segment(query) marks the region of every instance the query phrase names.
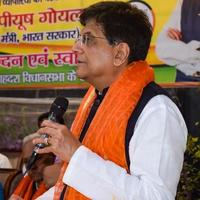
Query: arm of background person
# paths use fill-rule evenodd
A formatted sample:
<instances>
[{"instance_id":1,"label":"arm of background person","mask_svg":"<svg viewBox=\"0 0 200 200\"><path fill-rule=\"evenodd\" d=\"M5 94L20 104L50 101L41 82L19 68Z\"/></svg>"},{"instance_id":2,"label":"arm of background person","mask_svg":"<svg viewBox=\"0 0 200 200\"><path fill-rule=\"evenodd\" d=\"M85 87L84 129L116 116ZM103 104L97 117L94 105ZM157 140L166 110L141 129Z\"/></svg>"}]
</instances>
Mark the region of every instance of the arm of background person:
<instances>
[{"instance_id":1,"label":"arm of background person","mask_svg":"<svg viewBox=\"0 0 200 200\"><path fill-rule=\"evenodd\" d=\"M140 116L135 128L135 131L130 143L129 151L131 164L130 167L130 175L124 169L109 160L105 160L84 146L79 147L70 160L68 167L63 178L63 182L72 187L91 199L100 200L120 199L121 200L137 199L144 200L174 200L182 166L184 151L186 147L187 131L185 124L182 117L179 112L177 114L177 107L174 106L167 97L159 95L159 96L153 98L146 106Z\"/></svg>"},{"instance_id":2,"label":"arm of background person","mask_svg":"<svg viewBox=\"0 0 200 200\"><path fill-rule=\"evenodd\" d=\"M160 60L164 61L166 64L171 65L175 65L183 63L189 63L193 64L198 63L200 62L200 51L197 50L198 47L200 47L200 41L194 41L194 40L186 44L180 40L173 39L168 36L168 32L170 28L175 29L180 31L181 30L180 26L181 18L181 10L182 0L180 0L177 5L170 18L168 22L160 33L157 40L156 45L156 52Z\"/></svg>"}]
</instances>

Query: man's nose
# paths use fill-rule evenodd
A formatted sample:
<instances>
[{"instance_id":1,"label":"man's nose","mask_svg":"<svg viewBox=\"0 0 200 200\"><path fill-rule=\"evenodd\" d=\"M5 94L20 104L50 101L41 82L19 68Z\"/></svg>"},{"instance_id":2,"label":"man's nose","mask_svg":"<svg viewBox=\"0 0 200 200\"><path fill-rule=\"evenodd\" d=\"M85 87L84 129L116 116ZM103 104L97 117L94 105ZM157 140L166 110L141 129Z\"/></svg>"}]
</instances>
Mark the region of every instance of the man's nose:
<instances>
[{"instance_id":1,"label":"man's nose","mask_svg":"<svg viewBox=\"0 0 200 200\"><path fill-rule=\"evenodd\" d=\"M82 46L81 41L77 41L73 44L72 49L72 51L78 53L82 53L83 51L83 50Z\"/></svg>"}]
</instances>

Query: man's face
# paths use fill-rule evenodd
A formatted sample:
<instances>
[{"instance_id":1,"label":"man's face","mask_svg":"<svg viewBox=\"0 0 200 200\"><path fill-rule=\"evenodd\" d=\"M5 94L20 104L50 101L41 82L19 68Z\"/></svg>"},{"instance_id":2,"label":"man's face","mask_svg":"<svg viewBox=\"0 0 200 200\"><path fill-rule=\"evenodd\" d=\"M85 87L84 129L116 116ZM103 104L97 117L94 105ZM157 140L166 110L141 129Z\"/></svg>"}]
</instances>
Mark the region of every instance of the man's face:
<instances>
[{"instance_id":1,"label":"man's face","mask_svg":"<svg viewBox=\"0 0 200 200\"><path fill-rule=\"evenodd\" d=\"M37 159L30 170L28 174L29 174L29 175L32 179L33 181L40 182L43 178L43 171L45 167L50 165L53 164L53 160L54 160L52 156L49 154L41 154L40 156L39 154Z\"/></svg>"},{"instance_id":2,"label":"man's face","mask_svg":"<svg viewBox=\"0 0 200 200\"><path fill-rule=\"evenodd\" d=\"M49 154L40 154L42 155L38 155L38 159L35 162L32 167L29 171L28 173L29 175L33 180L34 181L38 182L42 180L43 173L43 169L47 166L52 164L54 160L54 158ZM27 171L25 167L27 163L28 162L33 151L34 146L32 142L32 140L28 141L23 145L23 172Z\"/></svg>"},{"instance_id":3,"label":"man's face","mask_svg":"<svg viewBox=\"0 0 200 200\"><path fill-rule=\"evenodd\" d=\"M73 51L77 54L77 60L78 60L76 73L78 77L87 81L90 83L99 82L97 81L102 80L102 77L106 77L111 76L109 75L113 73L113 58L114 60L113 46L110 45L106 39L101 29L100 25L96 24L96 22L92 20L90 20L83 29L82 28L81 35L82 39L80 39L76 41L73 47Z\"/></svg>"}]
</instances>

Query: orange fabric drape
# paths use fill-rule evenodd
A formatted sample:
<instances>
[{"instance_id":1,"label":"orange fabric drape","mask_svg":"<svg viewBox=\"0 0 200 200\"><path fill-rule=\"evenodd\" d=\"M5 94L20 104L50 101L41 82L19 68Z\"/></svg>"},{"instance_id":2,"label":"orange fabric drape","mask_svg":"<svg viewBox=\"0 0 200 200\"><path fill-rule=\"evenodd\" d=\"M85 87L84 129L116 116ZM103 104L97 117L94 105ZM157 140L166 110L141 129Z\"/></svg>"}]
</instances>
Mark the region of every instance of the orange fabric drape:
<instances>
[{"instance_id":1,"label":"orange fabric drape","mask_svg":"<svg viewBox=\"0 0 200 200\"><path fill-rule=\"evenodd\" d=\"M31 176L25 176L20 182L13 193L10 198L12 200L20 200L18 199L27 200L33 200L37 198L39 196L43 194L46 190L45 186L43 182L40 184L38 189L34 192L33 189L33 180L29 177Z\"/></svg>"},{"instance_id":2,"label":"orange fabric drape","mask_svg":"<svg viewBox=\"0 0 200 200\"><path fill-rule=\"evenodd\" d=\"M144 87L149 83L154 80L154 76L153 69L148 66L146 62L140 61L141 62L134 63L129 66L123 71L121 75L109 88L90 125L88 129L85 137L83 141L83 145L84 145L97 154L106 160L109 160L126 169L128 169L125 156L125 136L127 123L130 116L136 106L139 99L142 93ZM94 100L96 96L95 92L95 88L91 86L88 91L83 100L80 106L71 129L72 133L78 138L85 123ZM62 179L67 167L67 163L64 164L61 171L60 177L56 185L55 189L54 200L58 200L64 186ZM88 198L81 194L73 188L68 187L65 195L65 200L83 200Z\"/></svg>"}]
</instances>

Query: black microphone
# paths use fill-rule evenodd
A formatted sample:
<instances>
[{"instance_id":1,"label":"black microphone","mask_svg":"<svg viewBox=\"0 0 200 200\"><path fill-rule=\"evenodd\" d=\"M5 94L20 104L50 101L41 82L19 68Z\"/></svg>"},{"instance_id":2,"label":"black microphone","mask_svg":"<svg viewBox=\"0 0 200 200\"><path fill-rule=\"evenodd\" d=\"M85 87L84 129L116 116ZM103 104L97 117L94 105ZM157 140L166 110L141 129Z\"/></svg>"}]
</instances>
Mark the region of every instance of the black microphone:
<instances>
[{"instance_id":1,"label":"black microphone","mask_svg":"<svg viewBox=\"0 0 200 200\"><path fill-rule=\"evenodd\" d=\"M55 122L59 122L60 120L63 116L67 109L68 105L68 100L64 97L62 97L60 96L55 99L50 108L49 114L47 119ZM24 176L31 168L35 162L37 158L38 154L36 152L37 149L45 148L43 147L47 146L47 144L42 143L36 144L33 151L31 156L26 165L26 173L25 171ZM41 138L47 138L50 137L46 134L42 134Z\"/></svg>"}]
</instances>

